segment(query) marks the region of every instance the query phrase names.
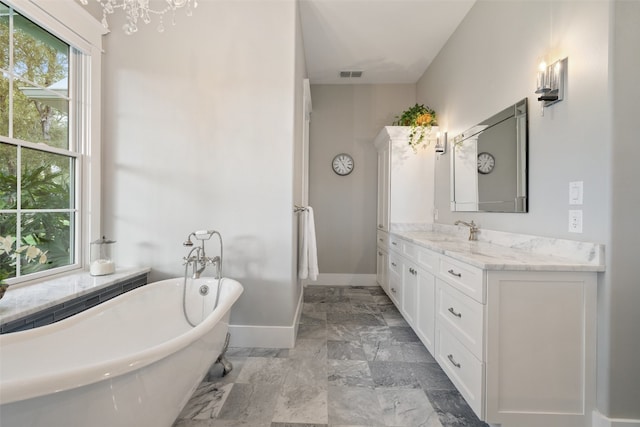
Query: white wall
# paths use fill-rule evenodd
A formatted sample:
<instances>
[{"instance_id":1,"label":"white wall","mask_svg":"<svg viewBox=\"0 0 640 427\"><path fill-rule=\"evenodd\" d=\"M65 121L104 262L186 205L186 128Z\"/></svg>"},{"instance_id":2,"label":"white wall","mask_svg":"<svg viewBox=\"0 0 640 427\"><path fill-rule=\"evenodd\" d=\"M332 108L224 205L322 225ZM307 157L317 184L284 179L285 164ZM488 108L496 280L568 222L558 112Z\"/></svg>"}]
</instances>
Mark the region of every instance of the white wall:
<instances>
[{"instance_id":1,"label":"white wall","mask_svg":"<svg viewBox=\"0 0 640 427\"><path fill-rule=\"evenodd\" d=\"M529 214L482 213L454 213L449 211L449 155L441 156L436 163L436 206L439 210L439 222L452 223L457 219L474 219L481 228L606 243L607 273L599 276L598 387L598 406L600 411L611 417L640 419L640 407L638 403L640 338L635 325L640 324L637 307L640 298L632 263L622 267L623 253L636 252L635 220L629 216L639 208L637 187L630 188L628 183L637 183L638 173L628 159L637 159L638 149L631 136L633 116L637 116L638 30L621 37L613 64L625 67L612 77L610 63L613 28L616 34L625 33L620 28L638 28L638 2L615 2L622 27L613 19L611 3L586 1L520 2L478 1L418 83L417 102L430 104L439 114L439 124L448 130L451 137L524 97L529 97ZM544 58L549 62L568 56L568 82L565 100L547 109L542 117L535 93L537 64ZM582 235L568 232L568 200L569 181L584 181L584 222ZM611 120L617 109L626 116L615 118L621 134L612 131ZM624 99L613 100L611 81L619 83L618 96L625 92Z\"/></svg>"},{"instance_id":2,"label":"white wall","mask_svg":"<svg viewBox=\"0 0 640 427\"><path fill-rule=\"evenodd\" d=\"M143 28L134 36L126 36L119 30L123 22L111 21L112 33L105 38L104 77L104 195L103 204L104 234L117 240L117 262L121 265L151 266L153 280L183 274L182 257L187 253L182 244L189 232L204 227L221 231L225 244L224 263L225 275L239 280L246 289L230 315L233 325L291 326L299 294L295 279L295 246L293 204L293 161L294 145L301 134L299 126L304 62L296 61L301 41L295 0L253 1L202 1L189 19L178 11L176 27L168 25L164 33L155 32L155 24ZM209 242L210 252L217 246Z\"/></svg>"},{"instance_id":3,"label":"white wall","mask_svg":"<svg viewBox=\"0 0 640 427\"><path fill-rule=\"evenodd\" d=\"M393 85L312 85L313 108L310 135L310 204L314 209L316 225L319 270L321 274L376 274L376 234L377 172L377 153L372 141L385 125L391 125L396 115L415 104L415 84ZM342 177L332 172L331 163L334 156L343 152L351 154L356 165L350 175Z\"/></svg>"}]
</instances>

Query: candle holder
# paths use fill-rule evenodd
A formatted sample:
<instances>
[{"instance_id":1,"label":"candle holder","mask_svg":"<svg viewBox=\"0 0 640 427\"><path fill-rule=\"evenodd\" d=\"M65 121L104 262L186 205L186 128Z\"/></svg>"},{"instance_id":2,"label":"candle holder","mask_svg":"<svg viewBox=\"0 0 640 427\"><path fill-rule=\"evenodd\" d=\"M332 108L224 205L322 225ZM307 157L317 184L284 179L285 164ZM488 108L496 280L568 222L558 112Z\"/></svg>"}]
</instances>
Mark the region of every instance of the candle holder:
<instances>
[{"instance_id":1,"label":"candle holder","mask_svg":"<svg viewBox=\"0 0 640 427\"><path fill-rule=\"evenodd\" d=\"M112 257L113 253L113 244L117 242L111 240L107 240L104 235L102 238L91 242L91 253L90 274L93 276L99 276L113 274L115 271L115 264Z\"/></svg>"}]
</instances>

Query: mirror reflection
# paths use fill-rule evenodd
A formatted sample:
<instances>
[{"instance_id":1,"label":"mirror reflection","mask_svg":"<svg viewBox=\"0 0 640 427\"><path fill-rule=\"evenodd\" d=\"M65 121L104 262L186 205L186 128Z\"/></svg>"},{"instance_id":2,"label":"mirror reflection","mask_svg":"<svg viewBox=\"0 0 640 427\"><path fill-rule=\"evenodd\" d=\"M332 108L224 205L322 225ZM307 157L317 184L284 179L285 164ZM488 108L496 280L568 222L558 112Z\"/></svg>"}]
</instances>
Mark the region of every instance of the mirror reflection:
<instances>
[{"instance_id":1,"label":"mirror reflection","mask_svg":"<svg viewBox=\"0 0 640 427\"><path fill-rule=\"evenodd\" d=\"M527 99L525 98L457 136L453 139L451 160L451 211L506 212L527 212L527 141L528 137L527 124Z\"/></svg>"}]
</instances>

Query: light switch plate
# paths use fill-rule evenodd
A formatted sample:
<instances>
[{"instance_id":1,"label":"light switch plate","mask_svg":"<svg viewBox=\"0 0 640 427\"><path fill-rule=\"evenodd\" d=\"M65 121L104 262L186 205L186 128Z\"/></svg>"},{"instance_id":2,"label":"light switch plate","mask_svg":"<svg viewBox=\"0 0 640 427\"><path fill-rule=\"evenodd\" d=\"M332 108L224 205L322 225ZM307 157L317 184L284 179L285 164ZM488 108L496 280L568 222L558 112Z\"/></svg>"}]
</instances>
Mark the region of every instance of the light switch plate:
<instances>
[{"instance_id":1,"label":"light switch plate","mask_svg":"<svg viewBox=\"0 0 640 427\"><path fill-rule=\"evenodd\" d=\"M583 210L569 210L569 232L578 233L582 233L583 225Z\"/></svg>"},{"instance_id":2,"label":"light switch plate","mask_svg":"<svg viewBox=\"0 0 640 427\"><path fill-rule=\"evenodd\" d=\"M583 181L569 182L569 205L583 205Z\"/></svg>"}]
</instances>

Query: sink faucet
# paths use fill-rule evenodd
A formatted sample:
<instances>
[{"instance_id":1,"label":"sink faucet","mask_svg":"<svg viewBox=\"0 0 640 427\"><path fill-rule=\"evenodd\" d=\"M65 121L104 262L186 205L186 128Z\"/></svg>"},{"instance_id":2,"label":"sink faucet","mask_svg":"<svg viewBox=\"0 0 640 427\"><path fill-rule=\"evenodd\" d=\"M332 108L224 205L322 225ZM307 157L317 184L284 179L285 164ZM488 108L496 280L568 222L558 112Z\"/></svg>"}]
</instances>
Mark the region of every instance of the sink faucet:
<instances>
[{"instance_id":1,"label":"sink faucet","mask_svg":"<svg viewBox=\"0 0 640 427\"><path fill-rule=\"evenodd\" d=\"M472 221L469 223L464 221L458 220L457 220L454 225L460 225L460 224L464 225L468 227L470 232L468 240L475 241L477 240L477 233L479 230L476 224Z\"/></svg>"}]
</instances>

